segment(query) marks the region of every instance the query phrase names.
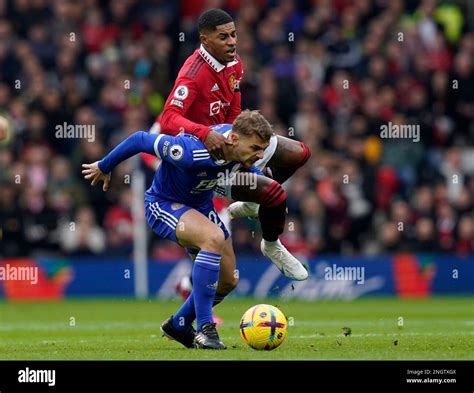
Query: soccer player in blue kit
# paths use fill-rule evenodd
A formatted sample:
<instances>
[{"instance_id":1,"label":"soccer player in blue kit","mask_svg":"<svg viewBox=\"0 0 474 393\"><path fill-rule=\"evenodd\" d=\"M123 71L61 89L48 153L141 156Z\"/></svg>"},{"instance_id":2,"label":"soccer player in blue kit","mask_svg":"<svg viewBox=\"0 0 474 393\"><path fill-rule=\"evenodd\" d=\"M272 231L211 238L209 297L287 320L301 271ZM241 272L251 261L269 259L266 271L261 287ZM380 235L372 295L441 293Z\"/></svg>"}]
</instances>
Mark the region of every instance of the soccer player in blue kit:
<instances>
[{"instance_id":1,"label":"soccer player in blue kit","mask_svg":"<svg viewBox=\"0 0 474 393\"><path fill-rule=\"evenodd\" d=\"M255 191L263 194L259 205L269 214L281 215L286 213L286 193L279 183L263 175L253 164L262 158L273 132L270 124L259 112L246 110L239 115L232 125L217 125L212 127L232 142L223 160L215 161L198 138L187 133L176 136L150 134L142 131L132 134L101 160L90 164L83 164L83 175L94 186L100 181L104 181L103 190L107 191L110 182L111 172L116 165L134 155L143 152L156 155L162 162L155 174L154 181L145 194L145 210L148 223L158 236L174 241L187 249L194 259L192 274L193 290L178 312L163 323L161 329L166 336L179 342L188 348L227 349L219 337L212 316L212 307L220 303L237 285L238 278L235 273L236 261L229 233L215 211L212 201L213 191L222 179L229 179L229 173L234 173L233 181L241 184L254 185ZM197 319L197 332L192 326ZM281 234L284 228L278 228L276 233Z\"/></svg>"}]
</instances>

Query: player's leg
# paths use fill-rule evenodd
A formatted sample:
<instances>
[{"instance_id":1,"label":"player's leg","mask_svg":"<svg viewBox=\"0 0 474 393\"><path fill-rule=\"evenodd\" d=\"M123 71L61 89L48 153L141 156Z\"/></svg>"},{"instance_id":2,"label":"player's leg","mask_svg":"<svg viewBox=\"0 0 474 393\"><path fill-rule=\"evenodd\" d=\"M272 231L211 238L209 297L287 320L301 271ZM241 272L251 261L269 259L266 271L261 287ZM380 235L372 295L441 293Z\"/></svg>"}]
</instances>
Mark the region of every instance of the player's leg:
<instances>
[{"instance_id":1,"label":"player's leg","mask_svg":"<svg viewBox=\"0 0 474 393\"><path fill-rule=\"evenodd\" d=\"M200 250L195 259L192 273L193 289L189 297L173 319L178 324L183 321L187 324L193 320L192 304L194 304L194 309L197 321L197 334L195 338L195 345L202 348L225 349L224 344L219 339L212 315L212 306L215 298L220 272L220 265L225 243L225 236L222 229L197 210L192 209L185 212L180 218L176 230L176 238L183 247L188 247Z\"/></svg>"},{"instance_id":2,"label":"player's leg","mask_svg":"<svg viewBox=\"0 0 474 393\"><path fill-rule=\"evenodd\" d=\"M236 269L236 257L234 252L232 243L232 239L229 237L225 242L221 262L221 267L218 286L216 291L216 295L213 304L213 306L220 304L229 293L237 286L239 279L238 271Z\"/></svg>"},{"instance_id":3,"label":"player's leg","mask_svg":"<svg viewBox=\"0 0 474 393\"><path fill-rule=\"evenodd\" d=\"M269 145L265 151L263 158L256 162L255 166L261 170L268 173L269 176L281 184L294 174L298 168L302 166L307 162L311 155L310 151L307 145L302 142L297 141L281 136L273 136L270 141ZM243 201L240 199L235 199L238 201L231 204L228 208L231 219L242 217L250 217L257 218L258 214L258 205L255 200L251 201Z\"/></svg>"},{"instance_id":4,"label":"player's leg","mask_svg":"<svg viewBox=\"0 0 474 393\"><path fill-rule=\"evenodd\" d=\"M146 218L153 231L162 238L172 240L185 247L190 247L199 250L195 260L192 273L194 285L194 289L192 295L179 310L177 318L173 317L163 323L161 327L164 334L189 348L194 346L197 336L192 327L192 321L197 314L198 330L207 333L211 338L201 346L219 349L225 349L224 345L218 338L212 318L212 307L219 277L221 255L224 247L225 236L222 230L205 216L196 210L182 204L163 200L147 200L145 204ZM189 324L184 323L187 313L194 314Z\"/></svg>"},{"instance_id":5,"label":"player's leg","mask_svg":"<svg viewBox=\"0 0 474 393\"><path fill-rule=\"evenodd\" d=\"M277 136L277 146L273 155L267 164L271 171L272 178L281 184L282 184L310 159L311 153L307 145L302 142L281 136Z\"/></svg>"},{"instance_id":6,"label":"player's leg","mask_svg":"<svg viewBox=\"0 0 474 393\"><path fill-rule=\"evenodd\" d=\"M216 292L213 303L213 307L221 303L228 294L237 286L239 277L236 268L236 259L232 244L232 240L229 236L225 241L225 242L220 265L219 279ZM190 326L195 319L194 304L194 298L191 292L181 310L174 316L178 319L181 326ZM189 249L188 250L192 259L195 260L195 259L199 250Z\"/></svg>"},{"instance_id":7,"label":"player's leg","mask_svg":"<svg viewBox=\"0 0 474 393\"><path fill-rule=\"evenodd\" d=\"M285 226L286 216L286 193L282 186L277 182L267 177L256 175L252 173L239 173L234 178L234 183L231 187L231 195L233 199L241 201L253 201L259 203L258 215L261 225L263 239L261 245L262 252L265 256L269 257L285 276L297 280L304 280L308 277L308 273L304 266L279 242L279 237L283 232Z\"/></svg>"},{"instance_id":8,"label":"player's leg","mask_svg":"<svg viewBox=\"0 0 474 393\"><path fill-rule=\"evenodd\" d=\"M238 275L236 271L236 259L231 240L230 235L220 217L212 205L198 209L205 216L206 216L218 226L223 232L225 240L221 258L219 279L213 306L217 305L237 286L238 280ZM186 248L194 260L198 250L190 248Z\"/></svg>"}]
</instances>

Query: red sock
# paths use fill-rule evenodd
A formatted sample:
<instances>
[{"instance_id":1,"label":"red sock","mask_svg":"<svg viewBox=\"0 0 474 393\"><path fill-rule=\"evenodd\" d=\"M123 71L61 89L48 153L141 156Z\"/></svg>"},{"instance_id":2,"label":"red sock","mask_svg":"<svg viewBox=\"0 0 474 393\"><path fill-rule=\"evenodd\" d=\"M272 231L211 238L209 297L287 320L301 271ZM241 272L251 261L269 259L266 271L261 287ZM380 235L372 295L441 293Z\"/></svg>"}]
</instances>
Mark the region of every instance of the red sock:
<instances>
[{"instance_id":1,"label":"red sock","mask_svg":"<svg viewBox=\"0 0 474 393\"><path fill-rule=\"evenodd\" d=\"M258 202L260 204L259 213L259 218L262 229L262 237L268 241L276 241L283 231L284 229L286 218L286 193L282 186L274 180L262 193L259 197Z\"/></svg>"}]
</instances>

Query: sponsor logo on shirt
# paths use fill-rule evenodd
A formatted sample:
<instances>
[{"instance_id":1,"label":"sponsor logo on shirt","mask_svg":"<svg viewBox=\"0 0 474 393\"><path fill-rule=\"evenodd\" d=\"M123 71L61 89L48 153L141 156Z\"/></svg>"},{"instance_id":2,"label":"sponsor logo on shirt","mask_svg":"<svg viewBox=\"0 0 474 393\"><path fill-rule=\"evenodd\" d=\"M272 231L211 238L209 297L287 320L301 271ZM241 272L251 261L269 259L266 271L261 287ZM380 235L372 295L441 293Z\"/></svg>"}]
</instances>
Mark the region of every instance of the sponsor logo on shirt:
<instances>
[{"instance_id":1,"label":"sponsor logo on shirt","mask_svg":"<svg viewBox=\"0 0 474 393\"><path fill-rule=\"evenodd\" d=\"M220 100L210 103L210 116L212 116L217 115L220 111L221 105L221 101Z\"/></svg>"},{"instance_id":2,"label":"sponsor logo on shirt","mask_svg":"<svg viewBox=\"0 0 474 393\"><path fill-rule=\"evenodd\" d=\"M211 92L213 92L219 90L219 87L217 83L216 82L212 88L211 87Z\"/></svg>"},{"instance_id":3,"label":"sponsor logo on shirt","mask_svg":"<svg viewBox=\"0 0 474 393\"><path fill-rule=\"evenodd\" d=\"M163 156L167 156L168 154L168 150L170 143L169 141L165 141L163 145L163 150L162 148Z\"/></svg>"}]
</instances>

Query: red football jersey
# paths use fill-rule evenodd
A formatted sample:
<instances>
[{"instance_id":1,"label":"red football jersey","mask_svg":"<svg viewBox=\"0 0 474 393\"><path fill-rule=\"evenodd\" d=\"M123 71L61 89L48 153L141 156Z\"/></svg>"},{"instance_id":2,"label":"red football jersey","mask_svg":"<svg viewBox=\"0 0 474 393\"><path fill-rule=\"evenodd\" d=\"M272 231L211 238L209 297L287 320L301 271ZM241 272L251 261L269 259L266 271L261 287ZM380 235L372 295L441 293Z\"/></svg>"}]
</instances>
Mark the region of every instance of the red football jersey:
<instances>
[{"instance_id":1,"label":"red football jersey","mask_svg":"<svg viewBox=\"0 0 474 393\"><path fill-rule=\"evenodd\" d=\"M181 132L192 133L204 141L210 130L208 126L216 124L232 123L241 112L241 98L239 86L243 72L243 67L238 55L234 61L224 65L217 60L201 45L185 62L179 73L174 86L166 102L161 118L155 121L160 123L161 132L170 135L176 135Z\"/></svg>"}]
</instances>

